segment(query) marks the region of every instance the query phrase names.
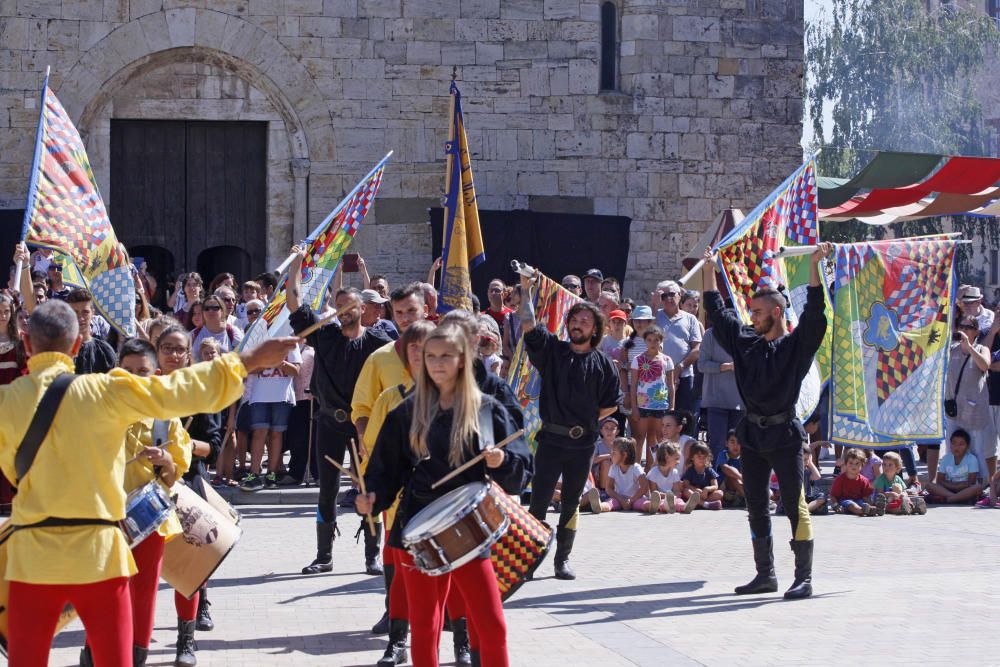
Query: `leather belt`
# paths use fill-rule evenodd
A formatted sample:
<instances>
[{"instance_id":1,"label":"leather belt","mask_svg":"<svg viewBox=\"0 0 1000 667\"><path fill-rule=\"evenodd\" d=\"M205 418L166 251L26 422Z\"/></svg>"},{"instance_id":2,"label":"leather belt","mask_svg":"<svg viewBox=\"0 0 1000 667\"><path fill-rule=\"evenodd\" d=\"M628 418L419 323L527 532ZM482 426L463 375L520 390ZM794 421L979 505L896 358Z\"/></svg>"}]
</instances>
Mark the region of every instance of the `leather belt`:
<instances>
[{"instance_id":1,"label":"leather belt","mask_svg":"<svg viewBox=\"0 0 1000 667\"><path fill-rule=\"evenodd\" d=\"M760 428L765 428L770 426L792 422L795 418L794 412L786 411L775 415L765 416L751 413L747 413L744 418L750 423Z\"/></svg>"},{"instance_id":2,"label":"leather belt","mask_svg":"<svg viewBox=\"0 0 1000 667\"><path fill-rule=\"evenodd\" d=\"M575 425L570 427L549 423L543 423L541 430L576 440L583 438L587 434L591 431L582 425Z\"/></svg>"},{"instance_id":3,"label":"leather belt","mask_svg":"<svg viewBox=\"0 0 1000 667\"><path fill-rule=\"evenodd\" d=\"M323 408L321 412L327 415L339 423L350 423L351 411L339 408L335 409Z\"/></svg>"}]
</instances>

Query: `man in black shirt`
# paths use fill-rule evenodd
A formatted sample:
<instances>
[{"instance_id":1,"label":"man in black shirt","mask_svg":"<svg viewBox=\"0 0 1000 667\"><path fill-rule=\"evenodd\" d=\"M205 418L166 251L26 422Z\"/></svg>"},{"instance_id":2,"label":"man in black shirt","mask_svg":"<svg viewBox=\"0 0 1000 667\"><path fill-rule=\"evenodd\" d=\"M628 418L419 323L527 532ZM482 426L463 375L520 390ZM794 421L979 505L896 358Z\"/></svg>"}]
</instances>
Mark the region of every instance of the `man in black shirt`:
<instances>
[{"instance_id":1,"label":"man in black shirt","mask_svg":"<svg viewBox=\"0 0 1000 667\"><path fill-rule=\"evenodd\" d=\"M599 309L589 302L576 303L567 313L568 342L562 341L543 327L536 326L530 292L531 280L522 276L522 299L519 313L525 346L530 360L541 376L539 411L543 425L536 438L538 442L529 512L543 521L558 481L562 474L562 505L557 531L557 545L554 558L555 576L560 579L575 579L575 574L568 562L575 537L579 498L583 492L590 469L599 420L615 412L621 399L618 374L611 360L597 349L605 330L605 321Z\"/></svg>"},{"instance_id":2,"label":"man in black shirt","mask_svg":"<svg viewBox=\"0 0 1000 667\"><path fill-rule=\"evenodd\" d=\"M317 434L320 487L317 517L317 558L301 571L306 574L332 571L332 548L336 527L336 503L340 485L340 471L324 459L327 455L342 465L350 439L358 440L358 435L351 418L351 401L357 379L366 360L370 354L391 341L384 333L363 327L360 323L364 307L360 291L352 287L339 289L334 297L337 311L347 308L339 315L340 323L328 324L308 336L305 341L316 350L310 390L317 401ZM289 267L286 293L287 305L291 313L289 323L297 334L321 319L305 304L301 304L301 265L305 250L297 246L292 250L297 255Z\"/></svg>"},{"instance_id":3,"label":"man in black shirt","mask_svg":"<svg viewBox=\"0 0 1000 667\"><path fill-rule=\"evenodd\" d=\"M776 473L780 493L792 530L791 547L795 556L795 579L784 596L790 600L812 595L811 576L813 541L810 518L804 496L801 445L808 438L794 411L801 384L825 335L827 325L820 264L833 250L832 243L821 243L811 255L810 280L805 308L794 331L788 332L784 314L787 303L784 295L772 287L759 287L750 302L752 326L743 325L734 309L725 309L716 285L716 262L710 250L706 252L703 278L705 303L717 342L733 357L735 379L747 411L736 429L742 447L743 480L749 516L757 574L749 584L735 588L737 594L751 594L777 591L777 581L773 567L773 550L768 491L771 469Z\"/></svg>"},{"instance_id":4,"label":"man in black shirt","mask_svg":"<svg viewBox=\"0 0 1000 667\"><path fill-rule=\"evenodd\" d=\"M82 343L75 360L75 374L105 373L117 366L117 355L114 348L103 340L93 337L91 325L94 316L91 292L82 288L70 290L65 300L76 313L79 324Z\"/></svg>"}]
</instances>

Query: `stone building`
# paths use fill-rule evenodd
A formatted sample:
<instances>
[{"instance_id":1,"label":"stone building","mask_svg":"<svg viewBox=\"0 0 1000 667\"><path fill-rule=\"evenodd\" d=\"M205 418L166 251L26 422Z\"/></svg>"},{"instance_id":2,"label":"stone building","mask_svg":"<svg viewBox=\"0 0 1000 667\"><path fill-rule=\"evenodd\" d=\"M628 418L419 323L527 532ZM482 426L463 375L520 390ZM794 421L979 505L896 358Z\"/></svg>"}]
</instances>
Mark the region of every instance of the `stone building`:
<instances>
[{"instance_id":1,"label":"stone building","mask_svg":"<svg viewBox=\"0 0 1000 667\"><path fill-rule=\"evenodd\" d=\"M443 188L449 81L456 67L464 105L480 208L624 216L631 220L626 294L643 295L657 280L678 274L681 257L720 210L734 205L748 210L801 162L803 0L195 0L0 0L0 208L23 209L44 70L52 66L51 84L82 133L115 228L136 254L149 253L178 270L194 267L209 247L240 255L253 270L275 268L294 239L302 238L384 153L396 151L376 203L356 242L369 266L397 281L424 275L432 257L427 208L439 205Z\"/></svg>"}]
</instances>

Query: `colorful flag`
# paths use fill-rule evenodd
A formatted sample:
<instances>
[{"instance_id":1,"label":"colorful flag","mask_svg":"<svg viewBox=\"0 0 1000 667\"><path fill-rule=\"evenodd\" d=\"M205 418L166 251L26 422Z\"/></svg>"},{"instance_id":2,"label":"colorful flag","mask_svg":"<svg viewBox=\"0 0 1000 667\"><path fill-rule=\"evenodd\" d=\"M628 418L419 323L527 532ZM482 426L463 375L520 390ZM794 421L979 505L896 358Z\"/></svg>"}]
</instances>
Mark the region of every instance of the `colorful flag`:
<instances>
[{"instance_id":1,"label":"colorful flag","mask_svg":"<svg viewBox=\"0 0 1000 667\"><path fill-rule=\"evenodd\" d=\"M446 149L447 159L444 236L442 257L443 263L437 312L445 313L453 309L472 310L472 292L470 270L485 261L485 256L471 168L471 163L461 107L461 97L457 87L453 81L450 90L452 97L452 109L448 141Z\"/></svg>"},{"instance_id":2,"label":"colorful flag","mask_svg":"<svg viewBox=\"0 0 1000 667\"><path fill-rule=\"evenodd\" d=\"M538 403L541 381L539 373L529 361L523 338L517 344L509 369L507 380L523 411L525 435L532 444L541 424ZM583 300L565 289L557 282L542 274L537 283L533 300L537 325L543 326L562 340L567 340L566 317L570 307Z\"/></svg>"},{"instance_id":3,"label":"colorful flag","mask_svg":"<svg viewBox=\"0 0 1000 667\"><path fill-rule=\"evenodd\" d=\"M785 287L791 303L785 314L794 329L805 306L810 273L810 258L806 255L783 258L776 257L782 247L810 246L819 243L816 173L814 159L810 159L792 174L717 245L722 273L736 310L744 322L749 322L749 305L753 293L761 286ZM830 378L832 335L830 326L816 356L812 368L803 381L795 410L800 418L807 418L817 406L823 386ZM826 294L828 322L831 318L828 293Z\"/></svg>"},{"instance_id":4,"label":"colorful flag","mask_svg":"<svg viewBox=\"0 0 1000 667\"><path fill-rule=\"evenodd\" d=\"M129 337L136 334L134 311L135 290L127 251L116 238L91 169L84 145L78 132L59 101L48 85L47 76L42 89L40 116L26 204L22 238L31 246L52 248L68 255L79 270L80 286L91 290L95 307L116 329Z\"/></svg>"},{"instance_id":5,"label":"colorful flag","mask_svg":"<svg viewBox=\"0 0 1000 667\"><path fill-rule=\"evenodd\" d=\"M355 187L305 241L306 256L301 265L301 289L300 302L317 312L323 308L328 287L340 262L372 204L379 188L385 167L392 152L390 151ZM289 312L286 306L287 272L281 278L273 298L258 320L249 327L239 349L252 349L268 338L291 335L292 331L288 322Z\"/></svg>"},{"instance_id":6,"label":"colorful flag","mask_svg":"<svg viewBox=\"0 0 1000 667\"><path fill-rule=\"evenodd\" d=\"M834 338L831 440L838 444L871 448L895 448L912 442L937 443L942 439L944 427L942 412L950 339L950 326L953 301L953 265L956 241L943 237L918 238L838 245L836 251L833 334Z\"/></svg>"}]
</instances>

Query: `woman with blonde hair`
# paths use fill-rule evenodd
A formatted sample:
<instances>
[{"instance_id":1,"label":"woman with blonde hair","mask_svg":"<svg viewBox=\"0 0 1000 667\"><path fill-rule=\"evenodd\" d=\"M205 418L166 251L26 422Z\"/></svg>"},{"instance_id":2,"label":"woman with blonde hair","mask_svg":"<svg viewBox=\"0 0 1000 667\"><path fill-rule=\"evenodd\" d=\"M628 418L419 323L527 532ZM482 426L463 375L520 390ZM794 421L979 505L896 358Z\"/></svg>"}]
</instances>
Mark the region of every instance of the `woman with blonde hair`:
<instances>
[{"instance_id":1,"label":"woman with blonde hair","mask_svg":"<svg viewBox=\"0 0 1000 667\"><path fill-rule=\"evenodd\" d=\"M402 534L410 518L441 496L466 484L494 479L509 493L520 493L524 472L531 467L531 456L523 439L518 438L501 450L480 439L480 423L492 422L494 441L500 441L517 430L505 407L479 390L473 372L473 347L462 329L448 325L430 332L423 345L423 366L415 380L415 391L387 415L365 474L368 495L356 498L358 512L382 512L390 507L401 489L403 493L388 545L403 550ZM479 639L481 664L485 667L507 666L506 625L494 572L488 555L475 559L444 576L432 577L415 568L411 554L401 550L400 574L405 585L412 641L413 664L438 666L438 646L449 582L459 590L467 606L470 634L475 632ZM485 449L486 459L434 490L432 484Z\"/></svg>"}]
</instances>

